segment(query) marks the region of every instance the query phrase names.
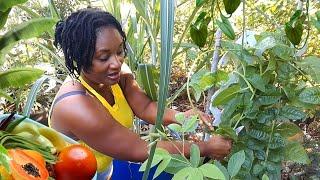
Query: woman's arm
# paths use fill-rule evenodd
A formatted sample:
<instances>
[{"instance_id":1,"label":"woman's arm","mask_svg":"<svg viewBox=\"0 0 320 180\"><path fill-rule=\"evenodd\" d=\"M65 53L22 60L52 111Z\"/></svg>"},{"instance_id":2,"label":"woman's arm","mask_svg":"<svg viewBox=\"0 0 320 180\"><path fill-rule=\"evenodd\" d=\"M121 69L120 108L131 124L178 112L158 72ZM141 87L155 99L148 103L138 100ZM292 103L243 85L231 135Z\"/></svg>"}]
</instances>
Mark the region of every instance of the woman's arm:
<instances>
[{"instance_id":1,"label":"woman's arm","mask_svg":"<svg viewBox=\"0 0 320 180\"><path fill-rule=\"evenodd\" d=\"M126 74L122 84L124 90L124 94L127 100L135 115L141 119L142 119L149 123L154 124L155 124L156 119L157 115L157 102L151 100L139 86L132 74ZM177 111L172 109L166 108L165 111L164 116L164 120L163 124L166 125L174 123L176 123L175 116L175 114L179 112Z\"/></svg>"},{"instance_id":2,"label":"woman's arm","mask_svg":"<svg viewBox=\"0 0 320 180\"><path fill-rule=\"evenodd\" d=\"M133 161L144 161L148 156L148 148L147 143L139 138L139 136L121 125L115 120L111 116L99 103L89 96L73 96L75 97L70 97L64 100L64 103L57 104L54 110L55 118L59 119L63 119L64 126L76 136L91 147L102 153L118 159ZM229 152L230 146L225 139L222 144L219 140L196 143L199 147L202 156L215 156L219 157L219 153L225 155ZM173 142L160 141L157 146L167 150L171 153L177 153L182 152L182 142ZM184 147L185 155L189 156L190 143L186 143ZM224 148L220 150L216 148Z\"/></svg>"}]
</instances>

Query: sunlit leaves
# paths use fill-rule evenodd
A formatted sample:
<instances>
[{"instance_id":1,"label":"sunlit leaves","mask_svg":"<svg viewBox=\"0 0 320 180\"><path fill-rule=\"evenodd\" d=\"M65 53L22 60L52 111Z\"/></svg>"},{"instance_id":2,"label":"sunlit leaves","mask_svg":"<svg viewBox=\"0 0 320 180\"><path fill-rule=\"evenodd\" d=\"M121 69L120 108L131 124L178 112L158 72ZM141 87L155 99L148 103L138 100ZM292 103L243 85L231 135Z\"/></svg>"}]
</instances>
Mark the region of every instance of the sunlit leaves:
<instances>
[{"instance_id":1,"label":"sunlit leaves","mask_svg":"<svg viewBox=\"0 0 320 180\"><path fill-rule=\"evenodd\" d=\"M286 123L281 123L280 125L275 128L275 132L279 133L281 136L286 137L290 137L296 135L297 133L301 133L303 131L300 128L300 127L293 123L289 122L284 122Z\"/></svg>"},{"instance_id":2,"label":"sunlit leaves","mask_svg":"<svg viewBox=\"0 0 320 180\"><path fill-rule=\"evenodd\" d=\"M304 164L309 164L310 162L310 160L307 155L305 150L301 144L297 142L290 142L285 148L285 160L290 161L291 161Z\"/></svg>"},{"instance_id":3,"label":"sunlit leaves","mask_svg":"<svg viewBox=\"0 0 320 180\"><path fill-rule=\"evenodd\" d=\"M310 76L316 83L320 83L320 71L319 73L320 65L320 58L319 58L315 56L310 56L308 57L307 57L301 61L298 61L297 64L300 68Z\"/></svg>"}]
</instances>

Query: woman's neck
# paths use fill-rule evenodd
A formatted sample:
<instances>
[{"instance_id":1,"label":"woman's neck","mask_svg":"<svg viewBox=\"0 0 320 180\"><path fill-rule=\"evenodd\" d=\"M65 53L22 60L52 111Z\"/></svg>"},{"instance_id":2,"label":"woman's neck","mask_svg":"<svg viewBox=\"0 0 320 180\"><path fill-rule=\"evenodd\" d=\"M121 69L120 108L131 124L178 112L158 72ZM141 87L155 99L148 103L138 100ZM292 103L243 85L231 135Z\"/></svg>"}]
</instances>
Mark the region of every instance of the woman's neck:
<instances>
[{"instance_id":1,"label":"woman's neck","mask_svg":"<svg viewBox=\"0 0 320 180\"><path fill-rule=\"evenodd\" d=\"M91 87L96 91L99 93L104 92L107 90L110 90L111 88L110 86L92 81L89 79L83 74L81 74L82 79Z\"/></svg>"}]
</instances>

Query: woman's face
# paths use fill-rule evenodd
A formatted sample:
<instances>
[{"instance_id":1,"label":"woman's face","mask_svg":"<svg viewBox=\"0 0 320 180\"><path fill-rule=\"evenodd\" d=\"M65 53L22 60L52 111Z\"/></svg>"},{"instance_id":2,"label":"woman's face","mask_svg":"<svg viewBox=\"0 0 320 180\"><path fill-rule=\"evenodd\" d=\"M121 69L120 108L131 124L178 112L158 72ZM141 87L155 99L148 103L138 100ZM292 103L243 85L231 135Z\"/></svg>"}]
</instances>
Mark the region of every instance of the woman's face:
<instances>
[{"instance_id":1,"label":"woman's face","mask_svg":"<svg viewBox=\"0 0 320 180\"><path fill-rule=\"evenodd\" d=\"M123 39L119 32L116 28L112 27L105 27L98 32L96 41L95 52L93 56L91 68L86 72L82 72L86 78L90 81L94 83L108 85L113 85L119 82L120 78L120 73L122 64L125 56Z\"/></svg>"}]
</instances>

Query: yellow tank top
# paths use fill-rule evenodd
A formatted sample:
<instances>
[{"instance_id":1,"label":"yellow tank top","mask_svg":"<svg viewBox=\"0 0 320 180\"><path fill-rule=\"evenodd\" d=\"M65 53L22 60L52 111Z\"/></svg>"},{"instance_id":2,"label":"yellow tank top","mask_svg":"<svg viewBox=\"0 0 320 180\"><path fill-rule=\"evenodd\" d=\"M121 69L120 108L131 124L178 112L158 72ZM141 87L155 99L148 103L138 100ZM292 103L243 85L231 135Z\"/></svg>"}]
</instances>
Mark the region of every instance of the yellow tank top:
<instances>
[{"instance_id":1,"label":"yellow tank top","mask_svg":"<svg viewBox=\"0 0 320 180\"><path fill-rule=\"evenodd\" d=\"M112 91L114 98L115 104L112 106L98 93L88 84L80 77L80 81L83 86L97 98L106 109L112 116L112 117L122 125L127 128L131 128L133 124L133 120L134 116L132 110L124 96L122 91L119 85L117 84L111 86ZM103 154L93 150L96 156L98 165L98 172L101 172L105 170L111 164L112 160L112 158Z\"/></svg>"},{"instance_id":2,"label":"yellow tank top","mask_svg":"<svg viewBox=\"0 0 320 180\"><path fill-rule=\"evenodd\" d=\"M111 86L112 91L114 98L115 104L112 106L99 94L80 77L80 83L100 101L101 103L112 116L112 117L122 125L128 128L131 128L133 124L133 120L134 116L132 111L126 100L120 87L118 84ZM106 170L110 165L113 159L112 158L92 149L96 157L98 165L98 169L97 170L98 172L102 172ZM54 102L50 109L49 113L48 122L49 127L51 127L51 114L55 101L56 103L56 99L52 102ZM87 146L85 143L80 140L79 143L83 144Z\"/></svg>"}]
</instances>

